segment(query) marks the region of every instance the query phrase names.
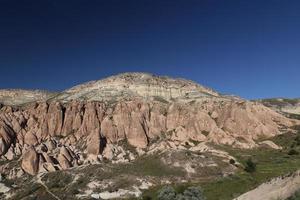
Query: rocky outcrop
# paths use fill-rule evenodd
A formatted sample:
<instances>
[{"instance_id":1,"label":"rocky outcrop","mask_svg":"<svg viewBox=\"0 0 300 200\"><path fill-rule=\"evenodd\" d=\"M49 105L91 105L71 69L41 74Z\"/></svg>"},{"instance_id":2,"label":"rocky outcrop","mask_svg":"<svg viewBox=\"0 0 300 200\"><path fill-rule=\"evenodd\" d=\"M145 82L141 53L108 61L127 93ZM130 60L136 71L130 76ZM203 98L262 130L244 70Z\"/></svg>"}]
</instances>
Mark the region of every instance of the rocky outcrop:
<instances>
[{"instance_id":1,"label":"rocky outcrop","mask_svg":"<svg viewBox=\"0 0 300 200\"><path fill-rule=\"evenodd\" d=\"M244 148L250 148L255 146L255 140L261 137L271 137L281 133L280 129L284 127L288 128L298 123L298 121L288 119L281 115L265 107L258 103L243 101L200 101L192 104L188 104L177 102L165 104L155 101L129 100L112 105L95 102L73 102L65 105L55 102L48 104L45 103L37 104L34 109L31 107L22 111L17 111L5 112L5 117L2 115L2 122L0 128L0 144L2 156L9 149L12 143L16 142L22 146L26 144L35 146L51 137L63 137L65 142L74 145L80 140L87 144L86 146L89 153L94 154L98 154L102 151L100 147L101 138L105 138L107 143L115 143L126 139L133 147L143 148L147 147L148 143L165 134L172 134L174 140L186 141L190 140L199 141L211 141L220 144L226 144L233 145ZM52 149L53 147L52 142L48 140L47 148ZM7 121L12 126L7 125Z\"/></svg>"},{"instance_id":2,"label":"rocky outcrop","mask_svg":"<svg viewBox=\"0 0 300 200\"><path fill-rule=\"evenodd\" d=\"M44 101L51 97L55 95L55 93L47 92L48 91L34 90L30 90L12 89L0 89L0 104L10 105L20 105L32 102L40 101ZM1 105L0 106L1 109Z\"/></svg>"},{"instance_id":3,"label":"rocky outcrop","mask_svg":"<svg viewBox=\"0 0 300 200\"><path fill-rule=\"evenodd\" d=\"M100 135L100 130L98 129L96 129L92 131L87 138L87 150L88 154L98 155L102 152L105 145L104 143L105 143L102 139Z\"/></svg>"},{"instance_id":4,"label":"rocky outcrop","mask_svg":"<svg viewBox=\"0 0 300 200\"><path fill-rule=\"evenodd\" d=\"M21 166L24 171L29 174L34 175L38 172L39 168L39 161L40 161L38 153L37 153L33 147L31 147L23 154L22 159L22 161Z\"/></svg>"},{"instance_id":5,"label":"rocky outcrop","mask_svg":"<svg viewBox=\"0 0 300 200\"><path fill-rule=\"evenodd\" d=\"M174 141L178 143L195 141L200 142L212 142L218 144L226 144L241 148L252 148L258 146L256 140L261 137L266 138L281 134L282 128L286 129L300 123L296 120L291 120L259 103L246 101L238 98L224 97L213 91L189 81L176 79L165 78L142 74L126 74L95 82L91 82L71 89L45 102L37 102L21 107L4 106L0 112L0 155L7 159L13 159L29 148L28 152L23 154L22 168L28 173L34 174L42 170L51 171L55 169L65 169L86 162L81 158L92 154L93 160L101 160L101 155L111 159L113 155L112 146L118 144L122 141L127 141L129 145L140 150L144 149L146 151L150 144L154 142L159 138ZM109 97L105 100L98 101L99 91L102 96Z\"/></svg>"},{"instance_id":6,"label":"rocky outcrop","mask_svg":"<svg viewBox=\"0 0 300 200\"><path fill-rule=\"evenodd\" d=\"M10 147L14 140L15 136L15 134L12 128L10 127L4 122L0 120L0 156L4 155Z\"/></svg>"}]
</instances>

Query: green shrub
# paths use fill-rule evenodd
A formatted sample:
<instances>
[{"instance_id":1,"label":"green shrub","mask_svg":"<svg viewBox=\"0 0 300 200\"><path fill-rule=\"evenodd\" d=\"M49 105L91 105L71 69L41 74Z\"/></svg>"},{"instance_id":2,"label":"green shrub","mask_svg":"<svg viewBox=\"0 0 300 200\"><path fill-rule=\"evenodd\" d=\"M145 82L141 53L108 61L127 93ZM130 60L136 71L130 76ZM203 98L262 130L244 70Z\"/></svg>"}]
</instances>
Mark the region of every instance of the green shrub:
<instances>
[{"instance_id":1,"label":"green shrub","mask_svg":"<svg viewBox=\"0 0 300 200\"><path fill-rule=\"evenodd\" d=\"M184 194L181 194L177 195L177 196L176 200L204 200L206 199L203 194L201 188L197 187L190 187L186 189L183 193Z\"/></svg>"},{"instance_id":2,"label":"green shrub","mask_svg":"<svg viewBox=\"0 0 300 200\"><path fill-rule=\"evenodd\" d=\"M150 196L146 195L147 196L143 196L142 199L143 200L152 200L152 198Z\"/></svg>"},{"instance_id":3,"label":"green shrub","mask_svg":"<svg viewBox=\"0 0 300 200\"><path fill-rule=\"evenodd\" d=\"M235 164L235 160L234 159L230 159L229 162L232 166L233 165Z\"/></svg>"},{"instance_id":4,"label":"green shrub","mask_svg":"<svg viewBox=\"0 0 300 200\"><path fill-rule=\"evenodd\" d=\"M166 186L162 188L159 192L157 198L159 200L175 200L176 196L176 193L173 187L169 186Z\"/></svg>"},{"instance_id":5,"label":"green shrub","mask_svg":"<svg viewBox=\"0 0 300 200\"><path fill-rule=\"evenodd\" d=\"M200 187L190 187L186 189L179 193L178 191L177 194L173 187L169 186L164 186L159 192L157 199L160 200L206 200L205 196L204 196Z\"/></svg>"},{"instance_id":6,"label":"green shrub","mask_svg":"<svg viewBox=\"0 0 300 200\"><path fill-rule=\"evenodd\" d=\"M249 173L252 173L256 171L256 163L251 160L253 159L249 158L246 162L245 171Z\"/></svg>"},{"instance_id":7,"label":"green shrub","mask_svg":"<svg viewBox=\"0 0 300 200\"><path fill-rule=\"evenodd\" d=\"M295 137L297 138L293 139L295 140L295 143L298 147L300 144L300 136L299 135Z\"/></svg>"},{"instance_id":8,"label":"green shrub","mask_svg":"<svg viewBox=\"0 0 300 200\"><path fill-rule=\"evenodd\" d=\"M288 153L288 155L298 155L300 153L294 149L290 149Z\"/></svg>"}]
</instances>

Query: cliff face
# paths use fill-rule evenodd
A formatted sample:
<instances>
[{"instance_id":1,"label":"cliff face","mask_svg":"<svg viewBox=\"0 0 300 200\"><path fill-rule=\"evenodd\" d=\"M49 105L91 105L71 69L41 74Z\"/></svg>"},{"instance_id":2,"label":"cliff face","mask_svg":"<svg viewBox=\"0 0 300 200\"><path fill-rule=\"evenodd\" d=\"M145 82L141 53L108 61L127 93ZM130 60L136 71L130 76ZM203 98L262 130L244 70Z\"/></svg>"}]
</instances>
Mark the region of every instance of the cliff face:
<instances>
[{"instance_id":1,"label":"cliff face","mask_svg":"<svg viewBox=\"0 0 300 200\"><path fill-rule=\"evenodd\" d=\"M23 170L31 174L35 174L40 171L53 171L83 164L90 159L94 160L101 156L111 159L112 146L116 145L125 140L133 147L147 151L149 145L154 143L159 138L178 143L183 143L192 141L201 142L212 142L218 144L226 144L241 148L252 148L257 146L255 140L262 137L271 137L281 133L282 128L288 128L298 123L298 120L291 120L268 108L259 103L245 101L238 98L224 97L213 91L189 81L156 77L151 75L137 74L124 74L99 81L80 85L43 102L35 102L19 108L8 106L2 106L0 113L0 157L7 159L13 159L19 156L23 157L22 166Z\"/></svg>"}]
</instances>

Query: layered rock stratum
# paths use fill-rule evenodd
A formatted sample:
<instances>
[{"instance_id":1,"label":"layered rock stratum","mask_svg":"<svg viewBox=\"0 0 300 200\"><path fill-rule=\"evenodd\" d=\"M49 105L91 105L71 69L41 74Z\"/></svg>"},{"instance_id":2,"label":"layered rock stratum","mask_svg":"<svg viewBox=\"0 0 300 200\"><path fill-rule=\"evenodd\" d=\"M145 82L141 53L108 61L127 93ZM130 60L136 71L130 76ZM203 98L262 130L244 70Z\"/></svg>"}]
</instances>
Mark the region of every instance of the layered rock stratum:
<instances>
[{"instance_id":1,"label":"layered rock stratum","mask_svg":"<svg viewBox=\"0 0 300 200\"><path fill-rule=\"evenodd\" d=\"M30 90L12 89L0 89L0 104L16 106L17 105L21 105L32 102L41 101L45 101L51 97L52 96L56 94L57 93L38 90Z\"/></svg>"},{"instance_id":2,"label":"layered rock stratum","mask_svg":"<svg viewBox=\"0 0 300 200\"><path fill-rule=\"evenodd\" d=\"M239 148L253 148L259 145L256 141L260 138L268 138L282 133L282 131L299 124L299 121L290 119L258 102L252 102L231 96L224 96L213 90L188 80L162 77L144 73L126 73L106 78L102 80L89 82L72 88L60 93L46 93L38 91L0 91L1 108L0 113L0 153L1 159L11 160L21 158L21 169L29 174L34 175L40 172L46 172L64 169L98 161L104 159L112 160L116 157L129 160L135 159L135 156L119 148L119 144L124 142L136 149L138 153L150 151L153 145L160 137L173 144L200 142L229 145Z\"/></svg>"},{"instance_id":3,"label":"layered rock stratum","mask_svg":"<svg viewBox=\"0 0 300 200\"><path fill-rule=\"evenodd\" d=\"M259 102L266 106L271 108L276 111L285 115L299 119L300 119L300 99L298 98L291 99L283 98L274 98L270 99L262 99L257 101Z\"/></svg>"}]
</instances>

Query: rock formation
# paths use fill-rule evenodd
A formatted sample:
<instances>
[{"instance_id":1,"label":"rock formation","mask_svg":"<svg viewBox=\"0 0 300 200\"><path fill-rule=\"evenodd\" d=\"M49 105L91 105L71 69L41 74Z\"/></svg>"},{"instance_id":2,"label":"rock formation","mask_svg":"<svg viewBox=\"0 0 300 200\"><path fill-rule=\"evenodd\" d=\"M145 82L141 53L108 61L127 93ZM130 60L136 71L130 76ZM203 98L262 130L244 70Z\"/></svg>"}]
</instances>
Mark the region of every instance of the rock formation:
<instances>
[{"instance_id":1,"label":"rock formation","mask_svg":"<svg viewBox=\"0 0 300 200\"><path fill-rule=\"evenodd\" d=\"M296 99L278 98L275 98L271 99L266 99L258 100L258 102L262 103L262 104L275 110L278 112L297 119L300 119L300 99L294 98Z\"/></svg>"},{"instance_id":2,"label":"rock formation","mask_svg":"<svg viewBox=\"0 0 300 200\"><path fill-rule=\"evenodd\" d=\"M234 97L223 96L212 90L189 81L169 78L140 73L127 74L111 77L106 79L77 86L59 94L46 101L38 101L19 107L4 105L0 111L0 156L6 157L19 156L23 153L22 166L23 170L30 174L35 174L40 170L52 171L59 169L66 169L84 162L84 154L97 156L105 153L109 158L113 157L111 151L104 149L123 141L127 141L129 145L139 149L145 149L158 138L167 138L174 141L182 142L195 141L200 142L205 141L230 145L241 148L252 148L258 145L255 140L261 137L270 137L280 134L283 128L287 129L300 121L290 119L256 102L251 102Z\"/></svg>"}]
</instances>

